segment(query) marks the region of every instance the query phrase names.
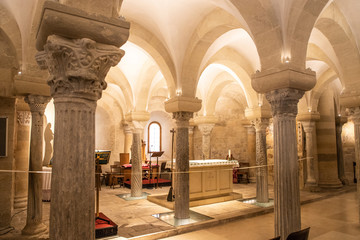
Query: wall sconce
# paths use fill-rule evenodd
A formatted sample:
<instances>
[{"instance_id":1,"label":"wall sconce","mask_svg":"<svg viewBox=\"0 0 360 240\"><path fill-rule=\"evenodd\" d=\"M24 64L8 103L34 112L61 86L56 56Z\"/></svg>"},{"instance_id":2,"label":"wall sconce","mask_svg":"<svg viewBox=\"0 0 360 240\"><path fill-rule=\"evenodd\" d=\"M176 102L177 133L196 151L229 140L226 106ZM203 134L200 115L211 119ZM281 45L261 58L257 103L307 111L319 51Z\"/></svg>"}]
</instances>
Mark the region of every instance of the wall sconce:
<instances>
[{"instance_id":1,"label":"wall sconce","mask_svg":"<svg viewBox=\"0 0 360 240\"><path fill-rule=\"evenodd\" d=\"M312 110L309 106L308 111L310 114Z\"/></svg>"}]
</instances>

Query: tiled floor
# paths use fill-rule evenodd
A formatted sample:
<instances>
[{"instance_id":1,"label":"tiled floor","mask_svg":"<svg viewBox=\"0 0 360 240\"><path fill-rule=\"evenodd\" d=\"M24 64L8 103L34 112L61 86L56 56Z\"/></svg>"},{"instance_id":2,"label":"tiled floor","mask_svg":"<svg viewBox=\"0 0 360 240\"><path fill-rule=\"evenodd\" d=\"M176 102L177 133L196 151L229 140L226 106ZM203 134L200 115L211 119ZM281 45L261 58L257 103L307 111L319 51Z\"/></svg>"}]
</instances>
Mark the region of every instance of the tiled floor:
<instances>
[{"instance_id":1,"label":"tiled floor","mask_svg":"<svg viewBox=\"0 0 360 240\"><path fill-rule=\"evenodd\" d=\"M360 227L358 213L359 212L356 199L356 192L349 192L326 199L303 205L301 208L302 218L302 228L310 227L310 232L309 239L316 240L351 240L360 239ZM171 240L189 239L204 240L229 240L233 239L264 240L272 238L274 230L274 214L270 213L264 215L232 222L218 226L171 237L162 239Z\"/></svg>"},{"instance_id":2,"label":"tiled floor","mask_svg":"<svg viewBox=\"0 0 360 240\"><path fill-rule=\"evenodd\" d=\"M157 239L200 229L204 229L186 235L180 235L176 238L169 239L214 239L267 239L273 236L273 214L268 214L256 217L260 214L271 212L272 208L261 208L250 204L246 204L239 201L233 201L194 207L191 210L215 219L186 226L174 227L152 216L154 214L168 212L170 210L143 199L127 201L115 195L129 193L131 189L121 188L111 189L103 185L100 197L100 210L119 226L117 237L145 239ZM315 239L347 239L351 240L353 236L360 236L360 227L357 223L358 209L356 205L354 187L346 187L340 191L354 191L342 195L302 206L302 212L303 226L311 226L311 236ZM12 226L16 229L0 238L1 239L22 239L20 234L26 220L26 210L13 216ZM301 191L301 202L309 202L333 195L338 195L340 190L333 192L327 192L313 193ZM243 194L243 198L251 198L255 196L256 184L234 184L234 191ZM157 189L145 189L142 191L152 194L167 194L169 186ZM43 217L45 224L49 223L49 203L44 202L43 207ZM273 190L270 185L269 194L273 198ZM40 236L46 238L47 234ZM208 226L217 226L212 228Z\"/></svg>"}]
</instances>

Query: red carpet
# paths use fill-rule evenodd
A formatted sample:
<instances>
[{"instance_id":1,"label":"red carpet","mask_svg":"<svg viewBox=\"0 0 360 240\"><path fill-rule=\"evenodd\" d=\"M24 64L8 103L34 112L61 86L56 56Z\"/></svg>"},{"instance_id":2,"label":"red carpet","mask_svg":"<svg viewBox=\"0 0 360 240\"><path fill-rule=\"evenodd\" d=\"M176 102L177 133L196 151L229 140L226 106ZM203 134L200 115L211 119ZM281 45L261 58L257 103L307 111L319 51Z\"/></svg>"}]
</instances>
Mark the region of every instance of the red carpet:
<instances>
[{"instance_id":1,"label":"red carpet","mask_svg":"<svg viewBox=\"0 0 360 240\"><path fill-rule=\"evenodd\" d=\"M142 180L143 187L156 186L157 184L157 179L153 179L149 180L145 179L147 180ZM158 184L160 185L158 186L169 186L171 185L171 181L169 180L159 178ZM131 181L125 181L124 183L126 187L130 188L131 186Z\"/></svg>"}]
</instances>

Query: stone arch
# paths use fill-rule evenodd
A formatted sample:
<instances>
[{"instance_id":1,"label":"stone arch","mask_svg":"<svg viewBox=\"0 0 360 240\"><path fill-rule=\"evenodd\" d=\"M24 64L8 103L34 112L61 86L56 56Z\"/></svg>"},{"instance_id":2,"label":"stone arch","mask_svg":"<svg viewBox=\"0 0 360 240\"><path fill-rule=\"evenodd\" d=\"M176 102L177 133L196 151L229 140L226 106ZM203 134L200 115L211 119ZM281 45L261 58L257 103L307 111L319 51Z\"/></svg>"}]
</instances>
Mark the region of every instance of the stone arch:
<instances>
[{"instance_id":1,"label":"stone arch","mask_svg":"<svg viewBox=\"0 0 360 240\"><path fill-rule=\"evenodd\" d=\"M253 89L251 85L251 77L252 68L244 57L237 52L232 49L228 47L224 47L214 54L204 66L204 69L201 69L202 73L209 65L214 64L220 64L225 66L232 70L241 81L244 87L245 94L248 101L247 106L252 107L257 101L257 93Z\"/></svg>"},{"instance_id":2,"label":"stone arch","mask_svg":"<svg viewBox=\"0 0 360 240\"><path fill-rule=\"evenodd\" d=\"M106 77L106 81L109 83L112 83L118 86L121 90L124 96L124 99L126 106L124 106L124 110L127 112L129 110L133 109L134 105L134 96L131 85L130 84L128 80L120 68L116 67L111 68L111 69Z\"/></svg>"},{"instance_id":3,"label":"stone arch","mask_svg":"<svg viewBox=\"0 0 360 240\"><path fill-rule=\"evenodd\" d=\"M352 84L356 84L357 79L360 74L360 56L353 36L350 30L346 29L349 27L343 22L335 21L336 20L327 17L322 17L316 23L315 27L325 35L331 44L335 52L340 64L341 68L342 77L342 81L345 87L351 87ZM340 13L339 18L344 17ZM332 7L333 10L338 9L333 7ZM325 16L329 13L325 13Z\"/></svg>"},{"instance_id":4,"label":"stone arch","mask_svg":"<svg viewBox=\"0 0 360 240\"><path fill-rule=\"evenodd\" d=\"M141 48L145 50L154 60L158 65L167 83L169 91L171 96L175 95L176 71L174 63L168 51L161 41L149 31L139 24L135 22L131 22L129 41L137 45Z\"/></svg>"},{"instance_id":5,"label":"stone arch","mask_svg":"<svg viewBox=\"0 0 360 240\"><path fill-rule=\"evenodd\" d=\"M11 13L0 3L0 32L2 32L2 37L7 38L6 42L8 42L10 46L10 47L14 49L14 55L15 59L13 65L14 63L14 67L18 68L21 64L22 60L22 39L20 30L18 25L15 19Z\"/></svg>"},{"instance_id":6,"label":"stone arch","mask_svg":"<svg viewBox=\"0 0 360 240\"><path fill-rule=\"evenodd\" d=\"M307 0L305 1L293 1L291 10L289 16L294 16L289 18L289 23L287 32L289 39L291 39L290 45L291 47L291 60L295 65L305 67L307 49L309 38L315 23L328 1L329 0L320 0L322 1L314 0Z\"/></svg>"},{"instance_id":7,"label":"stone arch","mask_svg":"<svg viewBox=\"0 0 360 240\"><path fill-rule=\"evenodd\" d=\"M182 79L181 85L182 93L185 96L194 97L196 92L196 87L197 77L199 74L199 69L204 56L211 45L216 39L222 35L230 30L244 27L234 18L234 17L225 11L219 8L217 8L211 12L200 22L195 31L189 42L190 43L188 47L184 58L181 77Z\"/></svg>"},{"instance_id":8,"label":"stone arch","mask_svg":"<svg viewBox=\"0 0 360 240\"><path fill-rule=\"evenodd\" d=\"M246 0L230 0L233 4L238 10L246 22L249 27L249 31L254 41L258 51L259 57L260 55L261 69L263 70L277 66L281 64L281 60L282 46L281 28L278 21L274 11L273 10L272 1L254 0L250 1ZM265 42L264 39L268 39Z\"/></svg>"}]
</instances>

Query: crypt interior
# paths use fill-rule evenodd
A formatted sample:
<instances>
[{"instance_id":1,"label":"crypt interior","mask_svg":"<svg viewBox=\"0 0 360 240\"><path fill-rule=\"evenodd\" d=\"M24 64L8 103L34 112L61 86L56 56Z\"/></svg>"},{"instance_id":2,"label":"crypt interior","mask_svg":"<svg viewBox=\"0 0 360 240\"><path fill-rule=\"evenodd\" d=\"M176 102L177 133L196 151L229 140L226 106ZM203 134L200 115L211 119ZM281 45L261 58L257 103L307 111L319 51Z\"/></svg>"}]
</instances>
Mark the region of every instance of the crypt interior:
<instances>
[{"instance_id":1,"label":"crypt interior","mask_svg":"<svg viewBox=\"0 0 360 240\"><path fill-rule=\"evenodd\" d=\"M336 207L339 219L348 219L346 202L352 201L351 230L347 232L335 231L326 234L334 239L357 239L360 234L360 186L359 182L360 143L360 2L356 0L115 0L0 0L0 239L96 239L99 230L96 226L99 210L117 224L115 235L108 239L158 239L213 227L243 218L247 221L258 215L271 213L270 228L260 239L278 237L283 240L290 234L310 226L310 239L321 239L322 232L313 225L302 222L304 203L340 197ZM247 207L249 198L259 205ZM167 212L168 222L161 218ZM331 206L322 212L332 212Z\"/></svg>"}]
</instances>

